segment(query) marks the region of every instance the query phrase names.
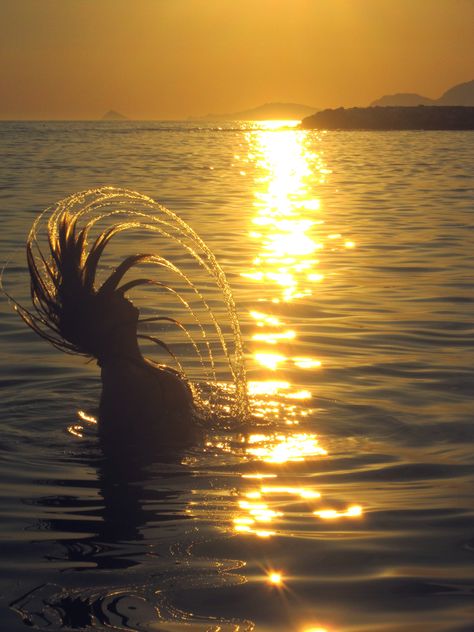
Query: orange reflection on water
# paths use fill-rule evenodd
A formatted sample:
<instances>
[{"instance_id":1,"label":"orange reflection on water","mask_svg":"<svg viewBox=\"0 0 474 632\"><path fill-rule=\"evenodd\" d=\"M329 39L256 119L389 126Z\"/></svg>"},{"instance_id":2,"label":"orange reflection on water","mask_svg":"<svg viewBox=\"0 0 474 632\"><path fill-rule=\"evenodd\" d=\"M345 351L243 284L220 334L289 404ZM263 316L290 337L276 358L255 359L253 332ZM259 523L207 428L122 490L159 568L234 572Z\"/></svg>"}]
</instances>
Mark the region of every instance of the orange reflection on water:
<instances>
[{"instance_id":1,"label":"orange reflection on water","mask_svg":"<svg viewBox=\"0 0 474 632\"><path fill-rule=\"evenodd\" d=\"M295 391L291 391L291 386L289 382L281 381L273 381L257 381L249 383L249 394L254 395L274 395L279 394L280 397L288 399L309 399L312 397L310 392L306 390ZM263 400L258 400L258 404L263 404Z\"/></svg>"},{"instance_id":2,"label":"orange reflection on water","mask_svg":"<svg viewBox=\"0 0 474 632\"><path fill-rule=\"evenodd\" d=\"M265 381L252 381L248 383L248 391L250 396L263 395L274 395L290 388L290 383L286 381L277 381L267 380Z\"/></svg>"},{"instance_id":3,"label":"orange reflection on water","mask_svg":"<svg viewBox=\"0 0 474 632\"><path fill-rule=\"evenodd\" d=\"M259 537L268 538L277 534L277 530L271 530L267 527L270 523L274 528L278 526L280 520L284 519L284 510L288 502L286 497L290 496L290 502L295 499L310 501L317 500L321 497L319 492L309 487L280 486L276 485L262 485L258 488L252 489L243 493L243 498L237 501L238 513L233 519L233 530L236 534L253 535ZM244 478L255 478L260 479L262 475L243 475Z\"/></svg>"},{"instance_id":4,"label":"orange reflection on water","mask_svg":"<svg viewBox=\"0 0 474 632\"><path fill-rule=\"evenodd\" d=\"M274 371L278 368L278 366L286 360L285 356L276 353L256 352L254 355L255 360L262 366Z\"/></svg>"},{"instance_id":5,"label":"orange reflection on water","mask_svg":"<svg viewBox=\"0 0 474 632\"><path fill-rule=\"evenodd\" d=\"M261 489L263 494L276 494L280 495L285 494L296 495L304 499L313 499L320 498L321 494L314 490L307 488L296 487L286 486L263 486Z\"/></svg>"},{"instance_id":6,"label":"orange reflection on water","mask_svg":"<svg viewBox=\"0 0 474 632\"><path fill-rule=\"evenodd\" d=\"M273 435L266 435L260 434L250 435L248 441L249 445L246 449L247 454L258 458L267 463L280 463L304 461L308 457L326 455L327 451L319 445L316 434L302 433L284 435L283 434Z\"/></svg>"},{"instance_id":7,"label":"orange reflection on water","mask_svg":"<svg viewBox=\"0 0 474 632\"><path fill-rule=\"evenodd\" d=\"M253 486L242 490L236 501L236 510L232 519L232 530L237 534L267 538L279 534L286 519L290 517L290 508L296 502L306 501L308 516L316 516L323 520L334 520L346 518L360 519L364 512L360 505L353 504L343 510L321 507L321 492L311 486L289 485L271 480L279 477L275 473L256 473L242 474L242 478L254 482ZM267 464L272 464L276 467L284 464L327 455L327 451L319 445L317 435L308 433L268 434L262 432L249 435L244 440L245 444L244 449L246 454ZM302 517L301 504L297 504L297 516ZM287 476L289 471L287 467L282 470L282 476Z\"/></svg>"},{"instance_id":8,"label":"orange reflection on water","mask_svg":"<svg viewBox=\"0 0 474 632\"><path fill-rule=\"evenodd\" d=\"M252 336L253 340L265 342L269 344L275 344L279 341L295 339L296 335L295 331L291 330L287 330L279 333L275 332L271 333L270 332L264 333L257 333Z\"/></svg>"},{"instance_id":9,"label":"orange reflection on water","mask_svg":"<svg viewBox=\"0 0 474 632\"><path fill-rule=\"evenodd\" d=\"M299 358L293 358L293 361L295 365L296 366L304 369L317 368L321 367L322 364L320 360L316 360L308 357L303 357Z\"/></svg>"},{"instance_id":10,"label":"orange reflection on water","mask_svg":"<svg viewBox=\"0 0 474 632\"><path fill-rule=\"evenodd\" d=\"M320 266L320 258L326 265L331 252L354 248L355 243L345 238L336 226L326 231L318 190L329 172L321 156L314 152L314 137L301 130L284 130L275 124L264 129L248 131L248 154L241 159L255 167L254 191L254 211L248 230L255 249L248 267L240 273L258 286L258 298L249 313L254 328L251 334L253 359L264 379L270 374L281 378L252 381L248 385L252 414L268 423L295 425L302 423L315 411L311 409L313 395L307 388L295 387L287 377L289 371L320 369L322 362L298 342L297 316L309 307L309 297L322 288L326 276ZM250 486L239 492L231 519L233 533L266 538L278 535L292 521L306 517L312 522L317 515L323 520L347 517L356 518L362 515L362 509L354 504L343 511L327 508L321 503L320 492L310 487L287 484L265 479L288 475L292 464L322 457L328 453L312 432L265 431L246 436L240 445L248 461L258 460L278 474L258 473L243 475ZM287 304L308 301L297 311ZM303 376L302 385L309 384L308 376Z\"/></svg>"},{"instance_id":11,"label":"orange reflection on water","mask_svg":"<svg viewBox=\"0 0 474 632\"><path fill-rule=\"evenodd\" d=\"M296 501L306 501L309 505L313 505L312 509L308 506L308 514L316 516L324 520L334 520L344 518L360 518L364 514L361 505L351 505L345 510L324 509L314 510L314 503L321 503L321 493L313 488L283 485L271 485L263 484L259 487L244 492L242 497L237 501L237 512L232 521L232 526L234 533L242 535L252 535L265 538L277 535L284 522L291 514L287 509ZM243 475L243 478L250 478L261 479L261 475ZM299 506L298 515L301 516L301 506ZM268 525L272 525L272 530L268 529Z\"/></svg>"},{"instance_id":12,"label":"orange reflection on water","mask_svg":"<svg viewBox=\"0 0 474 632\"><path fill-rule=\"evenodd\" d=\"M255 522L271 522L275 518L282 515L281 512L277 512L269 508L267 504L262 502L255 503L243 500L239 502L239 507L246 510L250 515Z\"/></svg>"},{"instance_id":13,"label":"orange reflection on water","mask_svg":"<svg viewBox=\"0 0 474 632\"><path fill-rule=\"evenodd\" d=\"M318 263L313 256L315 252L323 247L323 242L314 234L314 227L321 222L314 215L320 210L320 200L315 198L311 187L317 172L321 175L324 168L323 160L308 149L306 132L282 130L273 132L261 131L249 134L249 157L255 164L257 172L254 202L256 212L252 220L253 228L249 235L259 242L260 250L251 270L243 272L243 276L259 281L264 281L267 286L277 286L279 295L266 298L274 302L282 300L287 302L312 294L307 276Z\"/></svg>"},{"instance_id":14,"label":"orange reflection on water","mask_svg":"<svg viewBox=\"0 0 474 632\"><path fill-rule=\"evenodd\" d=\"M259 248L258 254L253 260L251 269L242 272L242 276L262 285L262 301L274 304L291 302L311 295L313 286L325 277L314 269L320 263L315 257L315 252L323 248L323 242L315 232L315 227L323 223L317 216L320 209L320 201L314 194L312 188L316 174L323 179L325 167L320 157L308 149L306 132L284 130L274 123L262 130L248 133L249 147L247 158L256 165L254 200L255 213L252 219L250 237L258 242ZM276 352L267 350L261 345L274 346L288 344L297 337L296 331L285 326L277 316L259 311L250 311L259 329L251 338L258 345L253 354L255 362L262 367L275 371L289 363L302 368L316 367L318 361L312 358L302 365L283 350Z\"/></svg>"},{"instance_id":15,"label":"orange reflection on water","mask_svg":"<svg viewBox=\"0 0 474 632\"><path fill-rule=\"evenodd\" d=\"M267 303L275 309L279 306L310 297L326 277L319 269L320 261L316 257L318 252L332 251L342 248L355 248L355 242L344 238L341 232L324 231L324 221L321 217L321 203L316 189L331 171L327 167L320 153L315 152L315 138L303 130L291 129L278 122L264 122L258 130L250 130L247 134L248 148L246 157L236 157L255 166L254 193L254 212L249 229L249 236L258 246L249 269L241 271L241 275L260 285L259 304ZM256 310L249 312L259 328L251 338L257 345L252 354L257 365L273 371L281 370L287 365L304 369L318 368L321 364L317 358L292 358L286 346L298 337L294 328L289 328L275 315ZM278 352L267 350L264 345L275 347L279 345Z\"/></svg>"},{"instance_id":16,"label":"orange reflection on water","mask_svg":"<svg viewBox=\"0 0 474 632\"><path fill-rule=\"evenodd\" d=\"M80 409L77 413L79 418L84 421L89 422L87 423L97 424L97 419L81 410Z\"/></svg>"},{"instance_id":17,"label":"orange reflection on water","mask_svg":"<svg viewBox=\"0 0 474 632\"><path fill-rule=\"evenodd\" d=\"M288 394L286 398L297 400L307 400L311 398L311 393L307 390L299 390L301 391L296 391Z\"/></svg>"},{"instance_id":18,"label":"orange reflection on water","mask_svg":"<svg viewBox=\"0 0 474 632\"><path fill-rule=\"evenodd\" d=\"M262 327L266 325L278 327L281 324L279 319L271 315L265 314L261 312L255 311L251 311L250 314L257 322L257 327Z\"/></svg>"},{"instance_id":19,"label":"orange reflection on water","mask_svg":"<svg viewBox=\"0 0 474 632\"><path fill-rule=\"evenodd\" d=\"M276 535L279 521L283 519L288 496L310 502L319 500L321 494L316 490L310 487L286 485L274 485L267 480L277 478L277 474L264 474L256 472L252 474L243 474L242 478L256 481L256 486L242 491L237 502L237 513L233 519L233 531L237 534L243 534L266 538ZM245 453L249 456L256 458L265 463L278 465L290 462L300 462L310 457L326 455L327 451L319 445L317 435L307 433L294 433L286 435L276 433L272 434L254 433L246 437ZM267 524L272 524L272 530L268 529ZM277 390L279 385L272 385Z\"/></svg>"},{"instance_id":20,"label":"orange reflection on water","mask_svg":"<svg viewBox=\"0 0 474 632\"><path fill-rule=\"evenodd\" d=\"M67 427L67 431L74 436L79 438L83 438L84 434L84 426L80 424L73 424ZM97 419L81 410L77 411L77 415L81 420L86 422L90 424L97 424Z\"/></svg>"},{"instance_id":21,"label":"orange reflection on water","mask_svg":"<svg viewBox=\"0 0 474 632\"><path fill-rule=\"evenodd\" d=\"M263 380L261 381L252 381L248 383L248 390L251 405L252 415L257 418L262 418L269 422L272 418L279 422L283 422L289 425L297 425L309 415L312 409L306 406L304 407L299 403L311 401L312 395L308 390L302 389L292 389L290 382L281 380Z\"/></svg>"},{"instance_id":22,"label":"orange reflection on water","mask_svg":"<svg viewBox=\"0 0 474 632\"><path fill-rule=\"evenodd\" d=\"M314 514L325 520L332 520L344 517L358 517L362 516L363 512L362 507L358 505L353 505L348 507L345 511L340 511L332 509L327 509L316 511L315 510Z\"/></svg>"}]
</instances>

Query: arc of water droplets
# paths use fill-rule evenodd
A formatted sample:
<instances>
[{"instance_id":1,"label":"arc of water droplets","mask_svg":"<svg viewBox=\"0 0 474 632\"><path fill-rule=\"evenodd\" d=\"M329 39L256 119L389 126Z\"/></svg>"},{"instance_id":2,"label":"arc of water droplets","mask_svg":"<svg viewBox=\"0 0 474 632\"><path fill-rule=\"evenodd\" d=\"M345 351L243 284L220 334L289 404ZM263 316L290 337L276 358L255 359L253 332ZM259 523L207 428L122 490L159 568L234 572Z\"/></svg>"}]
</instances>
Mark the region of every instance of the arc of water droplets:
<instances>
[{"instance_id":1,"label":"arc of water droplets","mask_svg":"<svg viewBox=\"0 0 474 632\"><path fill-rule=\"evenodd\" d=\"M131 221L120 223L113 229L113 236L126 230L141 229L148 230L173 241L187 252L214 280L221 293L230 322L233 338L233 359L230 353L220 325L205 298L188 276L175 265L160 255L151 255L149 262L165 267L181 278L197 297L209 316L226 359L235 386L236 406L236 413L244 417L248 410L248 401L242 339L235 304L229 284L223 271L211 250L189 225L174 213L151 198L137 192L121 188L103 187L82 192L69 196L43 212L35 221L30 231L29 240L34 243L43 266L48 273L48 266L38 241L41 224L47 216L47 229L50 244L57 240L59 220L65 214L74 214L78 219L86 222L85 226L87 234L99 222L114 216L130 217ZM188 311L199 328L207 353L212 374L215 380L215 362L204 328L198 316L186 300L174 289L155 282L174 294ZM198 346L188 331L187 333L201 362L202 358ZM113 204L115 210L110 210Z\"/></svg>"}]
</instances>

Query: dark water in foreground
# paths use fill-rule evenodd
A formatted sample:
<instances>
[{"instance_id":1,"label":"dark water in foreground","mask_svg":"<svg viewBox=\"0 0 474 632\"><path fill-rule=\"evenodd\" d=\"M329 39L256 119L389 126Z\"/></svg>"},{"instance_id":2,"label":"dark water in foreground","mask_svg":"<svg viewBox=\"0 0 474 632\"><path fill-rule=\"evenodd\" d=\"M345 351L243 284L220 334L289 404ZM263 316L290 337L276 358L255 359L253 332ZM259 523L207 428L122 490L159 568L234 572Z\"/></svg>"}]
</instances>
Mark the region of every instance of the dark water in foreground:
<instances>
[{"instance_id":1,"label":"dark water in foreground","mask_svg":"<svg viewBox=\"0 0 474 632\"><path fill-rule=\"evenodd\" d=\"M143 192L173 209L203 237L220 261L232 285L243 330L253 408L259 421L243 433L230 423L210 427L204 444L171 458L157 457L152 463L113 465L103 460L91 425L77 420L77 410L94 411L100 391L96 366L61 354L27 331L4 299L1 304L1 556L0 586L1 630L71 630L325 632L472 632L474 628L474 578L473 231L474 133L316 133L241 124L220 129L184 123L0 123L0 165L1 259L13 258L6 284L20 299L28 293L27 279L20 265L26 233L39 210L75 191L105 185L123 186ZM80 423L84 428L74 434L69 428Z\"/></svg>"}]
</instances>

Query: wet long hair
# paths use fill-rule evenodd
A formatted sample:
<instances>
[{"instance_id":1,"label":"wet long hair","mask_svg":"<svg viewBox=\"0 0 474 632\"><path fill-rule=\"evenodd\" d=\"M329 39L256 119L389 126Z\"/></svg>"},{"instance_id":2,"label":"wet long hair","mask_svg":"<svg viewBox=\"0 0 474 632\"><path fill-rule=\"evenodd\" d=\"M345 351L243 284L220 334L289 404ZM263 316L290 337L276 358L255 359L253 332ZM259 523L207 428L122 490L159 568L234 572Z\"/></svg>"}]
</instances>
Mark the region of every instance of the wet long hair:
<instances>
[{"instance_id":1,"label":"wet long hair","mask_svg":"<svg viewBox=\"0 0 474 632\"><path fill-rule=\"evenodd\" d=\"M156 254L140 254L128 256L98 287L96 281L98 265L105 248L114 235L124 230L138 226L137 222L117 223L100 233L89 246L88 236L97 219L93 219L79 229L78 223L85 211L71 212L67 207L58 209L48 222L48 235L49 257L45 256L38 243L37 236L38 220L34 225L28 236L26 247L27 263L30 276L30 292L33 309L28 309L15 301L15 307L26 324L40 336L62 351L100 359L103 353L105 331L117 315L117 305L124 300L125 292L136 286L152 283L152 279L136 279L119 286L124 276L134 265L157 260ZM162 346L166 346L163 341L158 341Z\"/></svg>"},{"instance_id":2,"label":"wet long hair","mask_svg":"<svg viewBox=\"0 0 474 632\"><path fill-rule=\"evenodd\" d=\"M106 350L107 337L124 314L125 293L140 285L156 285L172 293L189 311L202 334L207 354L206 361L187 329L169 315L140 320L162 320L180 327L192 342L202 364L210 365L210 373L215 381L214 361L204 329L189 304L178 291L162 282L148 277L125 280L125 275L132 269L144 263L152 263L172 271L198 296L207 311L228 361L235 387L236 401L246 408L247 398L241 335L231 291L224 274L211 251L191 228L176 215L150 198L132 191L110 187L105 187L71 195L45 211L35 220L27 238L26 252L30 281L31 307L26 307L8 294L21 318L37 334L63 352L82 355L100 360ZM129 229L150 230L177 243L210 274L221 291L228 313L233 335L233 348L229 350L219 324L203 296L181 269L159 254L136 254L128 256L104 279L98 280L98 268L107 246L113 237ZM110 225L92 238L92 233L99 221L108 219ZM170 348L161 340L153 336L138 335L160 345L171 354Z\"/></svg>"}]
</instances>

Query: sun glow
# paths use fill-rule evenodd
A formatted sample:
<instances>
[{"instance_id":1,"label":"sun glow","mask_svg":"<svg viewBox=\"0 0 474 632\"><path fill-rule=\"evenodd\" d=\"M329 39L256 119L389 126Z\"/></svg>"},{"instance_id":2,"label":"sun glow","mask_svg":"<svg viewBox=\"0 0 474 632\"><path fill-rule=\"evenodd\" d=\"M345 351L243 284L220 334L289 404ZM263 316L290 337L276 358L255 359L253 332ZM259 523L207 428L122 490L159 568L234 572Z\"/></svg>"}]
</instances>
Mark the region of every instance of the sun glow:
<instances>
[{"instance_id":1,"label":"sun glow","mask_svg":"<svg viewBox=\"0 0 474 632\"><path fill-rule=\"evenodd\" d=\"M299 125L301 121L293 119L285 119L277 120L271 119L273 120L267 120L259 121L258 125L266 130L272 131L273 130L278 130L286 128L293 128Z\"/></svg>"},{"instance_id":2,"label":"sun glow","mask_svg":"<svg viewBox=\"0 0 474 632\"><path fill-rule=\"evenodd\" d=\"M273 585L277 586L281 586L283 583L283 577L281 572L277 572L273 571L268 574L268 582Z\"/></svg>"}]
</instances>

